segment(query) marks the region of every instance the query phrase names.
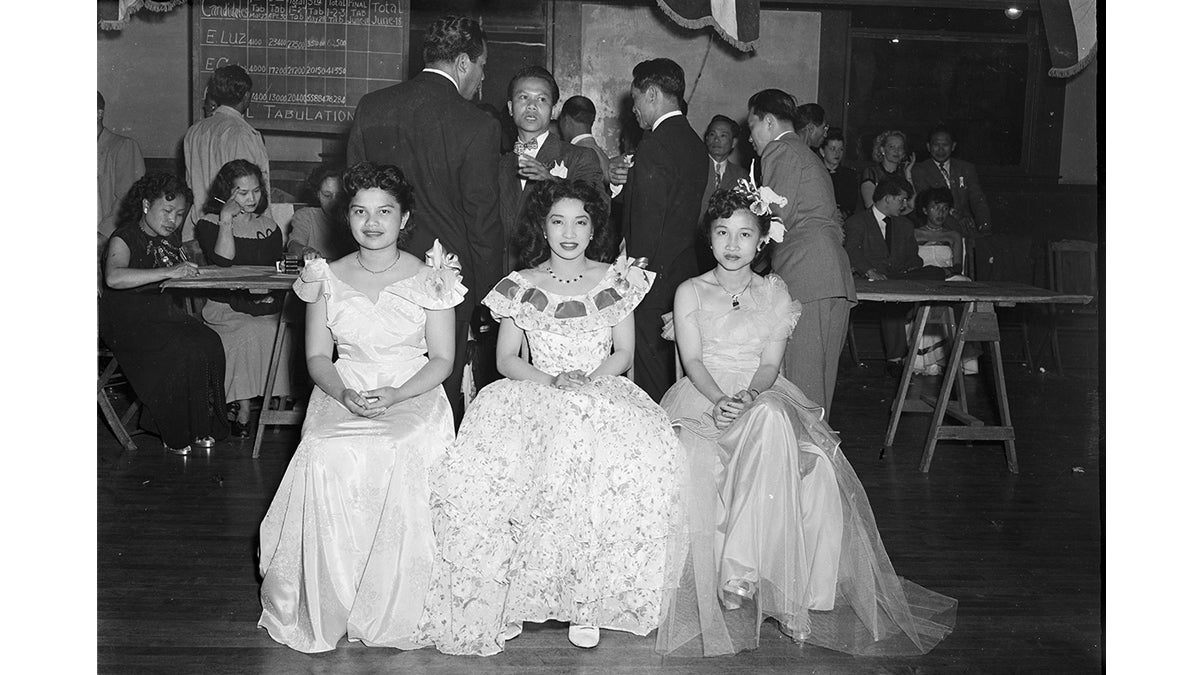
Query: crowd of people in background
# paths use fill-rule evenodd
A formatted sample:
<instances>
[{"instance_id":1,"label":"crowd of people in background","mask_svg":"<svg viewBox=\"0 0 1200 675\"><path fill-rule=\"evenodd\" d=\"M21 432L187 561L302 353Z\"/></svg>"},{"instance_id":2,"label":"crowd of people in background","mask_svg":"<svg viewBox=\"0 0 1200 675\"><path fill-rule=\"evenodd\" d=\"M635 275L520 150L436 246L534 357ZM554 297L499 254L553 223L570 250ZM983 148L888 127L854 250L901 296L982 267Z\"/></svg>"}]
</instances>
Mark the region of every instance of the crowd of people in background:
<instances>
[{"instance_id":1,"label":"crowd of people in background","mask_svg":"<svg viewBox=\"0 0 1200 675\"><path fill-rule=\"evenodd\" d=\"M421 49L425 68L411 79L363 96L348 134L345 166L318 166L307 185L312 205L293 214L289 238L270 216L271 168L261 134L244 119L254 82L240 65L219 67L207 83L203 117L183 134L185 178L145 170L136 144L105 129L100 98L101 338L112 348L146 407L143 418L175 454L252 433L252 400L263 395L283 295L245 292L208 297L197 319L154 291L164 279L202 275L205 265L272 265L286 252L305 263L293 290L307 306L303 340L286 340L284 362L302 351L313 388L308 395L284 368L263 401L308 398L302 438L260 529L261 624L275 640L305 652L329 651L344 637L371 645L483 655L501 652L527 622L565 621L572 645L594 648L603 629L657 634L661 653L715 655L755 647L763 619L771 616L791 639L858 654L924 654L952 629L955 601L896 577L829 416L858 276L868 279L954 279L963 272L964 241L988 235L992 227L974 166L953 157L953 135L941 126L928 135L929 160L917 163L903 132L887 130L876 138L872 164L859 174L843 165L847 140L820 108L773 87L752 95L745 108L713 116L701 137L688 119L684 69L668 58L651 58L633 67L628 91L639 134L622 134L620 152L610 157L595 137L596 103L581 95L562 101L554 74L535 65L510 74L506 115L517 131L508 147L496 116L473 103L487 68L488 42L478 21L449 14L432 22ZM883 327L890 363L904 358L904 306ZM738 166L731 157L748 142L758 156L752 167Z\"/></svg>"}]
</instances>

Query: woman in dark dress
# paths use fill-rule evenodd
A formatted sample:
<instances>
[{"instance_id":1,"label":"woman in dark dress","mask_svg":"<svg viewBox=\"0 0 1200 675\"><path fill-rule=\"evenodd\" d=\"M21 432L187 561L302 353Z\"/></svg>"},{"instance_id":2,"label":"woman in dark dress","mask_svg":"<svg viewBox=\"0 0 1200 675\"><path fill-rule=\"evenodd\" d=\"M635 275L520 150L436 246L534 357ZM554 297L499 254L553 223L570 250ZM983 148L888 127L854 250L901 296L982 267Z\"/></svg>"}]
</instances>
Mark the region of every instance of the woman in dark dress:
<instances>
[{"instance_id":1,"label":"woman in dark dress","mask_svg":"<svg viewBox=\"0 0 1200 675\"><path fill-rule=\"evenodd\" d=\"M195 230L197 240L207 260L217 266L246 265L271 266L282 257L283 243L280 227L271 219L260 168L249 161L238 159L226 163L217 174ZM264 393L284 293L257 293L250 291L234 291L222 296L211 296L202 311L203 318L220 336L226 355L225 385L227 402L236 402L238 407L232 430L234 437L245 438L250 436L250 400ZM281 361L285 366L279 369L272 395L287 396L290 392L291 339L284 339Z\"/></svg>"},{"instance_id":2,"label":"woman in dark dress","mask_svg":"<svg viewBox=\"0 0 1200 675\"><path fill-rule=\"evenodd\" d=\"M874 204L873 193L876 185L888 178L899 178L912 185L911 171L915 160L915 155L908 152L906 135L900 130L889 130L881 133L874 139L872 158L876 163L863 169L860 181L860 195L865 209L869 210ZM903 214L910 212L912 208L911 203L904 208Z\"/></svg>"},{"instance_id":3,"label":"woman in dark dress","mask_svg":"<svg viewBox=\"0 0 1200 675\"><path fill-rule=\"evenodd\" d=\"M859 200L857 172L852 168L841 164L845 151L845 142L842 130L838 127L832 127L828 131L818 150L825 166L828 170L833 183L836 206L844 220L857 211Z\"/></svg>"},{"instance_id":4,"label":"woman in dark dress","mask_svg":"<svg viewBox=\"0 0 1200 675\"><path fill-rule=\"evenodd\" d=\"M118 227L108 244L104 261L105 289L100 299L99 326L101 338L116 357L143 406L142 423L146 429L160 436L167 451L186 456L192 444L208 447L229 435L224 402L225 355L218 335L182 310L173 296L161 293L157 283L170 279L198 276L200 268L183 257L178 232L189 205L190 191L178 177L162 172L152 172L139 179L132 187L121 208Z\"/></svg>"}]
</instances>

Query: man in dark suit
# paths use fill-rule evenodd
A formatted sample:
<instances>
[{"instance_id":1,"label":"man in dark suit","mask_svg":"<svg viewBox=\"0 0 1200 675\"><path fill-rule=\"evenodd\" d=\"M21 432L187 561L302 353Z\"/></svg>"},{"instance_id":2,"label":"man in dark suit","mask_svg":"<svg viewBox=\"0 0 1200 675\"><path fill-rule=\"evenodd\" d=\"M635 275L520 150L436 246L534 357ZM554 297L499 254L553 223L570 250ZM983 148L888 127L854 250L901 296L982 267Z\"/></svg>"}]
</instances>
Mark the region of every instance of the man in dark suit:
<instances>
[{"instance_id":1,"label":"man in dark suit","mask_svg":"<svg viewBox=\"0 0 1200 675\"><path fill-rule=\"evenodd\" d=\"M737 145L741 127L729 117L718 114L713 117L708 126L704 139L709 158L707 181L701 202L701 223L711 197L717 190L725 190L734 187L740 180L749 179L749 173L729 158ZM706 239L698 230L696 248L698 269L701 274L716 267L716 261Z\"/></svg>"},{"instance_id":2,"label":"man in dark suit","mask_svg":"<svg viewBox=\"0 0 1200 675\"><path fill-rule=\"evenodd\" d=\"M463 280L468 289L465 301L456 307L455 365L444 386L457 422L461 421L464 405L461 389L468 329L475 305L503 275L503 232L499 218L497 195L497 158L500 134L499 122L470 102L483 80L487 54L486 37L478 22L467 17L447 15L435 19L426 32L422 53L427 67L412 79L365 95L359 102L346 147L348 166L364 161L398 166L414 189L415 205L412 221L416 227L406 250L422 258L436 239L462 263Z\"/></svg>"},{"instance_id":3,"label":"man in dark suit","mask_svg":"<svg viewBox=\"0 0 1200 675\"><path fill-rule=\"evenodd\" d=\"M649 270L658 274L651 289L635 311L634 381L658 403L675 378L674 345L661 337L662 315L672 310L675 289L683 281L698 274L695 252L695 236L707 175L708 155L704 144L681 111L685 85L683 69L671 59L660 58L641 62L634 68L631 89L635 118L646 132L637 148L632 168L624 158L612 164L614 191L625 189L623 234L626 253L632 258L646 257Z\"/></svg>"},{"instance_id":4,"label":"man in dark suit","mask_svg":"<svg viewBox=\"0 0 1200 675\"><path fill-rule=\"evenodd\" d=\"M559 98L559 88L551 73L539 66L528 66L518 71L509 84L508 111L516 124L518 136L513 149L499 159L500 215L505 237L505 271L512 271L517 264L516 251L511 250L512 235L516 231L526 198L538 183L553 178L587 181L602 194L607 194L602 170L596 156L591 150L566 143L551 131L551 113Z\"/></svg>"},{"instance_id":5,"label":"man in dark suit","mask_svg":"<svg viewBox=\"0 0 1200 675\"><path fill-rule=\"evenodd\" d=\"M885 179L876 185L873 195L873 206L850 217L845 223L845 247L854 273L871 281L891 279L945 279L945 273L941 268L925 266L920 256L911 221L901 215L912 195L912 187L902 179ZM907 350L907 342L903 326L913 307L910 303L882 303L881 314L882 335L889 373L896 375Z\"/></svg>"}]
</instances>

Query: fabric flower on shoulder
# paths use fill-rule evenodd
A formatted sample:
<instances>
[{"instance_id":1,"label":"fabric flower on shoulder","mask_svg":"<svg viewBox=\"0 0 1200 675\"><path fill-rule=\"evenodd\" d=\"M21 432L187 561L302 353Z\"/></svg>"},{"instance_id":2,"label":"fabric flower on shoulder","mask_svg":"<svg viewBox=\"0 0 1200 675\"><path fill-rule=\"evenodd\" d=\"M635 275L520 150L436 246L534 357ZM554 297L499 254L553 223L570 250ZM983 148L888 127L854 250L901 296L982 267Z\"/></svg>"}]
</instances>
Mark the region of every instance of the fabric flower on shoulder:
<instances>
[{"instance_id":1,"label":"fabric flower on shoulder","mask_svg":"<svg viewBox=\"0 0 1200 675\"><path fill-rule=\"evenodd\" d=\"M460 293L465 295L466 289L461 283L461 274L462 266L458 258L455 254L447 252L436 238L431 248L425 255L425 263L436 272L427 276L426 283L426 289L433 297L443 297L449 288L461 288Z\"/></svg>"},{"instance_id":2,"label":"fabric flower on shoulder","mask_svg":"<svg viewBox=\"0 0 1200 675\"><path fill-rule=\"evenodd\" d=\"M568 175L568 169L562 161L556 161L549 170L550 175L560 179L566 179Z\"/></svg>"},{"instance_id":3,"label":"fabric flower on shoulder","mask_svg":"<svg viewBox=\"0 0 1200 675\"><path fill-rule=\"evenodd\" d=\"M647 287L651 285L653 278L652 273L647 273L645 269L647 262L645 258L631 258L621 255L613 264L614 281L613 286L618 292L625 293L632 287Z\"/></svg>"},{"instance_id":4,"label":"fabric flower on shoulder","mask_svg":"<svg viewBox=\"0 0 1200 675\"><path fill-rule=\"evenodd\" d=\"M328 262L323 258L318 258L308 262L302 269L300 275L293 284L293 290L300 299L307 303L314 303L322 294L327 300L330 294L328 287L330 277Z\"/></svg>"}]
</instances>

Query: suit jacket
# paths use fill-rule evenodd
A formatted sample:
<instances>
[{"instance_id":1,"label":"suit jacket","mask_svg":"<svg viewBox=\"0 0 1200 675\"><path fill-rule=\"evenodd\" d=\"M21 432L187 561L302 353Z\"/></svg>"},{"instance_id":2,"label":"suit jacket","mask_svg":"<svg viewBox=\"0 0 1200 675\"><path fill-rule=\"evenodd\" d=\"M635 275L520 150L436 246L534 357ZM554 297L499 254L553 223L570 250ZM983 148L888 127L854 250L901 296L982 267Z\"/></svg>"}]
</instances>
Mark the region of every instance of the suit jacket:
<instances>
[{"instance_id":1,"label":"suit jacket","mask_svg":"<svg viewBox=\"0 0 1200 675\"><path fill-rule=\"evenodd\" d=\"M452 83L440 75L422 72L405 82L366 94L359 102L347 144L347 161L350 166L362 161L398 166L414 189L415 205L410 222L416 227L406 249L421 259L436 239L461 261L463 280L469 291L466 300L455 308L458 321L469 321L475 305L503 275L504 241L497 196L497 153L501 143L499 122L460 96Z\"/></svg>"},{"instance_id":2,"label":"suit jacket","mask_svg":"<svg viewBox=\"0 0 1200 675\"><path fill-rule=\"evenodd\" d=\"M856 298L849 260L842 246L843 230L834 220L835 202L833 185L828 171L821 160L796 133L788 133L766 145L762 153L763 183L788 200L787 206L772 205L772 211L781 218L787 231L782 241L772 247L772 269L786 281L793 299L802 302L831 298L844 298L855 303Z\"/></svg>"},{"instance_id":3,"label":"suit jacket","mask_svg":"<svg viewBox=\"0 0 1200 675\"><path fill-rule=\"evenodd\" d=\"M709 157L707 164L707 180L701 203L701 221L708 207L709 199L718 190L733 188L740 179L749 179L748 171L731 160L728 160L719 185L716 180L716 173L713 160Z\"/></svg>"},{"instance_id":4,"label":"suit jacket","mask_svg":"<svg viewBox=\"0 0 1200 675\"><path fill-rule=\"evenodd\" d=\"M647 309L669 311L677 284L698 274L694 251L695 236L707 175L708 153L705 145L684 116L675 116L662 121L657 129L646 133L637 147L634 164L630 171L625 190L623 234L628 257L648 257L649 269L659 275L643 302Z\"/></svg>"},{"instance_id":5,"label":"suit jacket","mask_svg":"<svg viewBox=\"0 0 1200 675\"><path fill-rule=\"evenodd\" d=\"M520 183L520 177L517 172L518 163L516 154L510 151L500 156L498 172L500 217L505 236L504 263L505 272L511 272L516 262L516 252L512 250L513 235L516 231L525 202L528 196L537 185L537 181L527 181L523 189ZM570 145L550 132L534 157L549 169L557 162L562 162L567 170L567 180L583 180L591 184L607 201L609 192L604 183L603 173L594 152L589 149Z\"/></svg>"},{"instance_id":6,"label":"suit jacket","mask_svg":"<svg viewBox=\"0 0 1200 675\"><path fill-rule=\"evenodd\" d=\"M933 159L929 158L914 165L912 171L912 180L915 188L918 193L925 189L948 186L954 198L954 208L961 214L969 214L978 229L990 225L990 211L975 168L973 164L952 157L948 162L949 186Z\"/></svg>"},{"instance_id":7,"label":"suit jacket","mask_svg":"<svg viewBox=\"0 0 1200 675\"><path fill-rule=\"evenodd\" d=\"M912 222L902 216L892 216L889 227L893 244L890 251L872 208L855 214L845 221L846 240L845 247L855 273L864 275L869 268L887 275L897 275L924 267L918 251L918 245L914 236Z\"/></svg>"}]
</instances>

